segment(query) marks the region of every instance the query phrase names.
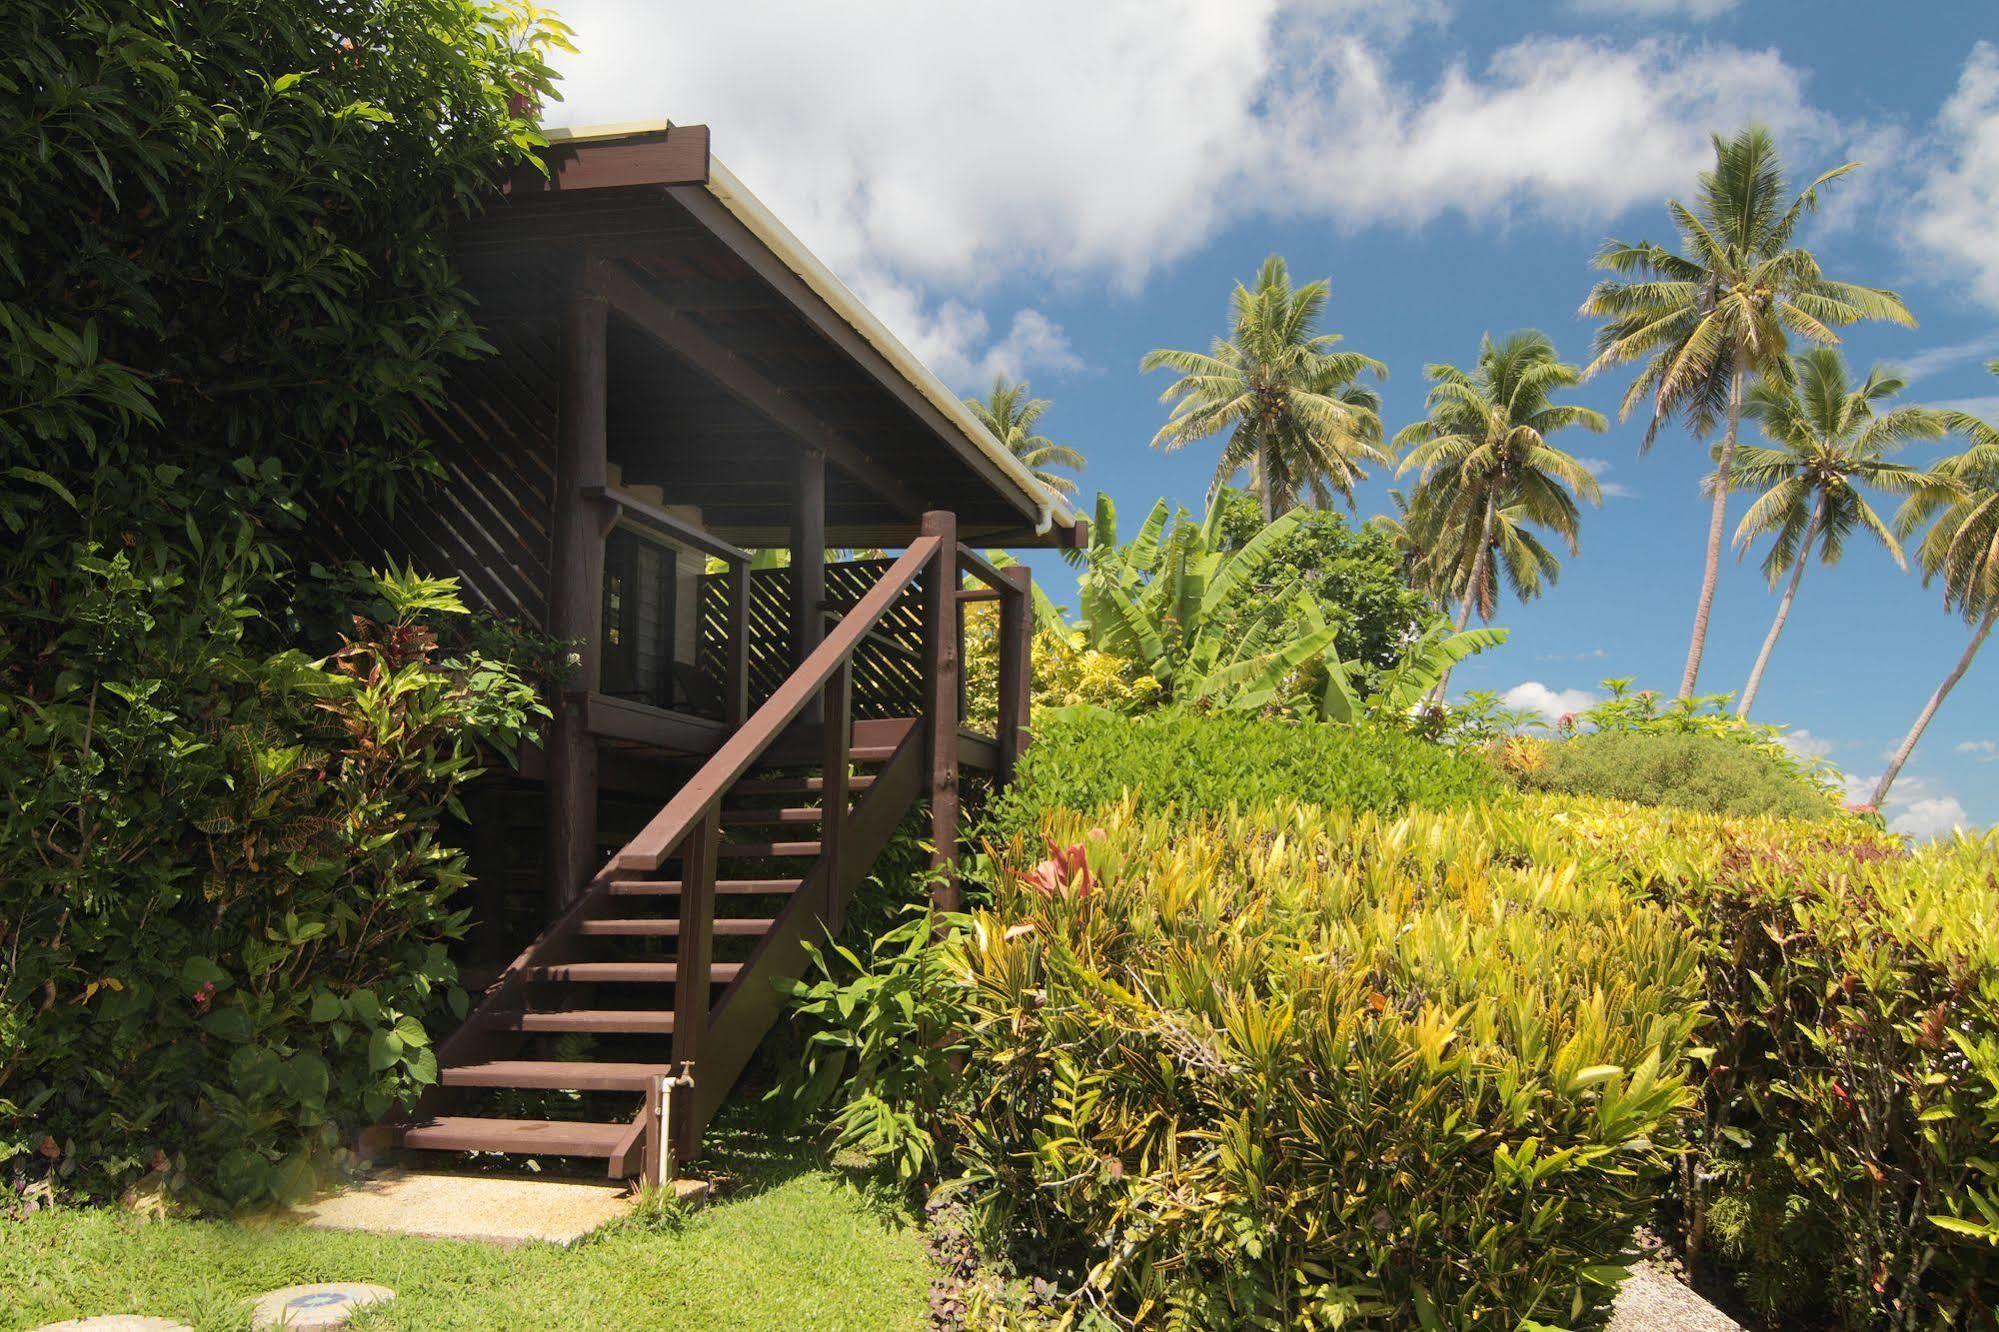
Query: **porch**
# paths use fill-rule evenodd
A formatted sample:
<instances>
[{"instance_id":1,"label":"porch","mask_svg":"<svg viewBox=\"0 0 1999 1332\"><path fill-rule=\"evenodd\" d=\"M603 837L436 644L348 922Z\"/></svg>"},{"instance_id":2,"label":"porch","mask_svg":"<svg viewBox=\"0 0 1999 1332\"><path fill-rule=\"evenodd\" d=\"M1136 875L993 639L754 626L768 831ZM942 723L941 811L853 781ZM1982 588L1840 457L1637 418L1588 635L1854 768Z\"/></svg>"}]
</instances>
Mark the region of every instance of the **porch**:
<instances>
[{"instance_id":1,"label":"porch","mask_svg":"<svg viewBox=\"0 0 1999 1332\"><path fill-rule=\"evenodd\" d=\"M600 1157L612 1175L666 1178L687 1157L780 1010L774 979L801 974L807 942L841 925L848 901L909 811L926 804L938 905L954 906L961 771L1007 780L1026 740L1031 593L1025 568L996 566L980 548L1076 543L1080 524L708 154L706 128L653 126L552 138L547 174L514 179L507 203L458 232L453 247L493 354L466 367L432 415L443 485L432 509L385 518L335 517L341 543L456 572L471 600L537 627L574 648L544 743L472 813L475 932L492 961L467 1022L439 1046L439 1085L370 1136L382 1147ZM984 734L967 727L962 663L967 605L994 602L999 664L997 724ZM507 1111L543 1092L583 1099L584 1118Z\"/></svg>"}]
</instances>

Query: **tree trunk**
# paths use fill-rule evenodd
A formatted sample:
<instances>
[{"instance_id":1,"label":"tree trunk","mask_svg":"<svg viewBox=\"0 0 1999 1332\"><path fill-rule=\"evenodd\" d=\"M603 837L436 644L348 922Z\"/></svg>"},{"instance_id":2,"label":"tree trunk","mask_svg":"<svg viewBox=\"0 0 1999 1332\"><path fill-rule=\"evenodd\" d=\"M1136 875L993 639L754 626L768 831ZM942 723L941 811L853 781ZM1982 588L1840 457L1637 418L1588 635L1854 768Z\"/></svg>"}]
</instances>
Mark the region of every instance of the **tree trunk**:
<instances>
[{"instance_id":1,"label":"tree trunk","mask_svg":"<svg viewBox=\"0 0 1999 1332\"><path fill-rule=\"evenodd\" d=\"M1771 656L1792 609L1800 583L1822 523L1826 505L1825 494L1821 492L1785 592L1737 706L1736 716L1747 719Z\"/></svg>"},{"instance_id":2,"label":"tree trunk","mask_svg":"<svg viewBox=\"0 0 1999 1332\"><path fill-rule=\"evenodd\" d=\"M1720 568L1732 465L1741 415L1743 388L1747 371L1745 350L1737 346L1731 377L1724 438L1717 466L1715 492L1706 551L1704 576L1678 698L1692 698L1701 667Z\"/></svg>"},{"instance_id":3,"label":"tree trunk","mask_svg":"<svg viewBox=\"0 0 1999 1332\"><path fill-rule=\"evenodd\" d=\"M1258 478L1262 515L1266 527L1277 518L1273 476L1270 455L1271 449L1269 443L1259 446Z\"/></svg>"},{"instance_id":4,"label":"tree trunk","mask_svg":"<svg viewBox=\"0 0 1999 1332\"><path fill-rule=\"evenodd\" d=\"M1949 694L1965 674L1983 643L1993 629L1995 618L1999 618L1999 605L1994 605L1985 615L1957 663L1933 694L1897 750L1873 794L1872 803L1877 810L1881 809L1894 782L1910 757L1923 734Z\"/></svg>"},{"instance_id":5,"label":"tree trunk","mask_svg":"<svg viewBox=\"0 0 1999 1332\"><path fill-rule=\"evenodd\" d=\"M1475 596L1490 568L1490 550L1496 527L1496 494L1489 491L1481 530L1480 541L1465 590L1456 625L1458 631L1463 632L1468 625ZM1445 699L1452 668L1447 666L1442 673L1433 695L1434 702L1441 707Z\"/></svg>"}]
</instances>

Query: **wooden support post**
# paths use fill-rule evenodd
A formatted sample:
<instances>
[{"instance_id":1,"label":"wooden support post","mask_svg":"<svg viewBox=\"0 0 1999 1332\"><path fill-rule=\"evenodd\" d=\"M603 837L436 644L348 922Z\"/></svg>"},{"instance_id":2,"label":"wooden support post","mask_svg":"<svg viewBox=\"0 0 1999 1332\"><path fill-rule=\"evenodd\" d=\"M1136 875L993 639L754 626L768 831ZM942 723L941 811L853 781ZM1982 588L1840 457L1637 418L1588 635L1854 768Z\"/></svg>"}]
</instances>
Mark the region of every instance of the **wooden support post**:
<instances>
[{"instance_id":1,"label":"wooden support post","mask_svg":"<svg viewBox=\"0 0 1999 1332\"><path fill-rule=\"evenodd\" d=\"M725 719L731 727L740 727L749 717L750 566L744 561L730 561L725 572L729 622L725 682Z\"/></svg>"},{"instance_id":2,"label":"wooden support post","mask_svg":"<svg viewBox=\"0 0 1999 1332\"><path fill-rule=\"evenodd\" d=\"M825 876L826 902L824 917L829 931L837 937L844 923L844 905L839 888L842 876L842 844L847 816L851 735L852 675L851 660L843 661L827 683L824 692L820 861Z\"/></svg>"},{"instance_id":3,"label":"wooden support post","mask_svg":"<svg viewBox=\"0 0 1999 1332\"><path fill-rule=\"evenodd\" d=\"M581 699L598 684L605 530L599 504L584 493L607 483L607 305L599 293L581 284L570 293L562 336L548 627L554 638L577 642L578 662L574 676L556 698L548 757L550 820L547 897L551 918L573 902L596 867L597 753L594 737L589 734Z\"/></svg>"},{"instance_id":4,"label":"wooden support post","mask_svg":"<svg viewBox=\"0 0 1999 1332\"><path fill-rule=\"evenodd\" d=\"M680 847L681 867L680 917L677 945L672 1060L698 1080L712 1004L711 978L717 856L721 830L718 798L695 823ZM694 1096L677 1098L686 1108L670 1131L676 1133L675 1160L691 1160L698 1146L698 1129L692 1113Z\"/></svg>"},{"instance_id":5,"label":"wooden support post","mask_svg":"<svg viewBox=\"0 0 1999 1332\"><path fill-rule=\"evenodd\" d=\"M934 869L942 874L932 888L932 904L942 910L957 911L960 901L954 866L957 853L959 801L957 753L959 724L958 585L956 518L951 511L929 511L922 517L922 534L939 538L937 553L925 574L925 731Z\"/></svg>"},{"instance_id":6,"label":"wooden support post","mask_svg":"<svg viewBox=\"0 0 1999 1332\"><path fill-rule=\"evenodd\" d=\"M809 447L801 452L795 477L791 526L791 557L793 600L791 609L793 668L803 663L825 636L826 492L825 454ZM809 724L820 719L820 699L815 698L800 716Z\"/></svg>"},{"instance_id":7,"label":"wooden support post","mask_svg":"<svg viewBox=\"0 0 1999 1332\"><path fill-rule=\"evenodd\" d=\"M1007 585L1000 602L998 633L998 701L996 731L1000 783L1012 782L1021 752L1027 743L1032 696L1031 657L1033 625L1031 570L1021 564L1002 569L1001 576Z\"/></svg>"}]
</instances>

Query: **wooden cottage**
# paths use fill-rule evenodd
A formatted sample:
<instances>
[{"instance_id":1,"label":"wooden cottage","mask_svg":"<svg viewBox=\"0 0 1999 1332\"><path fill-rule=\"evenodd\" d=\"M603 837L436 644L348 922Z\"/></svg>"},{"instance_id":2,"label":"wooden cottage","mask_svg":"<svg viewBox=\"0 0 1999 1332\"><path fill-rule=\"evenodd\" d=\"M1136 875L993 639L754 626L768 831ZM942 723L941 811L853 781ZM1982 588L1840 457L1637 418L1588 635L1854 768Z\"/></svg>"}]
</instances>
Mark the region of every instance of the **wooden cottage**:
<instances>
[{"instance_id":1,"label":"wooden cottage","mask_svg":"<svg viewBox=\"0 0 1999 1332\"><path fill-rule=\"evenodd\" d=\"M805 943L832 926L903 818L926 798L940 861L955 851L960 770L1007 776L1024 740L1030 612L1026 570L993 567L976 548L1075 544L1080 524L710 153L706 127L653 125L551 135L547 174L520 172L498 206L454 237L455 255L495 353L458 373L432 428L446 481L421 512L340 519L342 546L457 574L471 599L580 645L545 745L473 809L476 935L495 959L465 1024L439 1046L441 1080L412 1111L369 1135L386 1147L604 1158L611 1174L662 1177L688 1155L781 1009L772 980L802 973ZM964 605L996 600L1000 626L999 726L989 735L965 727L959 665ZM585 1119L511 1118L498 1108L541 1092L582 1092ZM753 550L788 550L787 565L753 568ZM885 558L828 558L840 548L890 550Z\"/></svg>"}]
</instances>

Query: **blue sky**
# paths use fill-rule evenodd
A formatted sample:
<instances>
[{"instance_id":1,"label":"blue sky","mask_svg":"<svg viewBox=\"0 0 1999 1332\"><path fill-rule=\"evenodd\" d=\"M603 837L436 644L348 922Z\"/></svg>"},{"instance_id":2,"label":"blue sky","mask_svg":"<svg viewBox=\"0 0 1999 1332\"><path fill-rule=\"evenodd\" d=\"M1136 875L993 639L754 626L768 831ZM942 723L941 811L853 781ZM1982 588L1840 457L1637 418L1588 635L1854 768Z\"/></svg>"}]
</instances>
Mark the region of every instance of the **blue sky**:
<instances>
[{"instance_id":1,"label":"blue sky","mask_svg":"<svg viewBox=\"0 0 1999 1332\"><path fill-rule=\"evenodd\" d=\"M1542 327L1571 359L1586 359L1591 326L1574 313L1593 279L1588 259L1602 237L1669 239L1662 200L1691 192L1710 131L1769 123L1799 176L1854 158L1869 166L1835 187L1805 236L1832 274L1900 290L1922 327L1852 329L1845 350L1859 369L1881 359L1912 371L1911 400L1960 403L1999 420L1999 383L1981 368L1999 353L1999 11L1987 0L1936 0L1892 8L1843 0L1583 0L1499 5L1468 0L1112 0L996 6L803 0L736 6L573 0L561 7L581 45L555 123L587 124L663 115L712 125L716 151L950 383L971 389L1003 369L1053 401L1045 432L1089 455L1085 484L1135 514L1160 495L1199 508L1213 452L1154 453L1163 381L1135 370L1148 348L1203 345L1222 328L1228 289L1273 251L1334 288L1326 325L1390 366L1383 419L1391 431L1421 415L1425 362L1472 360L1482 333ZM1513 641L1462 669L1456 683L1561 707L1586 701L1608 675L1667 691L1676 686L1700 571L1705 450L1671 431L1642 459L1637 421L1567 443L1601 464L1607 503L1585 518L1582 552L1540 603L1502 607ZM1881 550L1855 546L1839 568L1811 570L1757 707L1857 779L1871 778L1963 645L1967 630ZM1999 648L1991 648L1954 694L1903 778L1889 814L1911 832L1999 822ZM1738 690L1775 608L1751 558L1725 568L1702 688ZM1584 387L1579 399L1611 412L1626 380L1616 373ZM1357 495L1362 517L1386 506L1381 478ZM1057 586L1061 564L1043 560L1036 571Z\"/></svg>"}]
</instances>

